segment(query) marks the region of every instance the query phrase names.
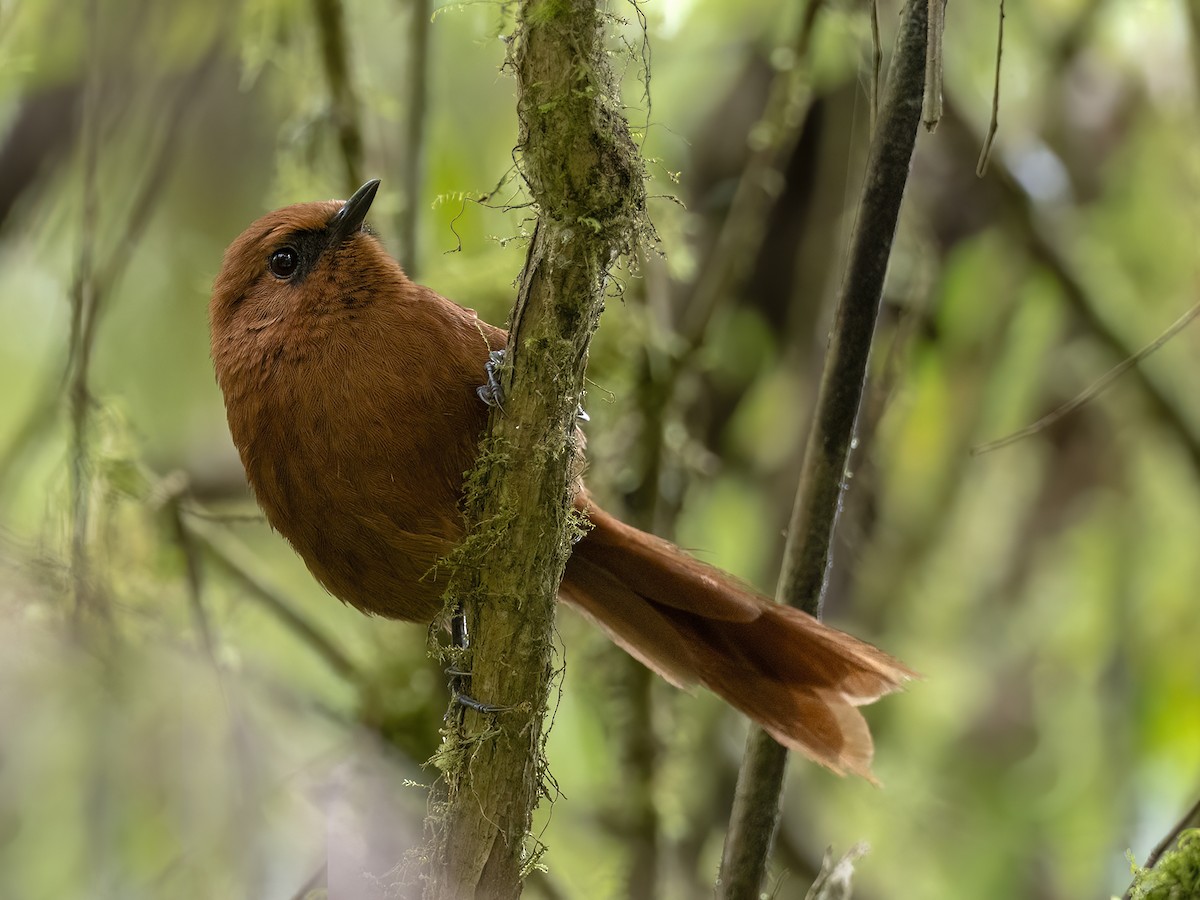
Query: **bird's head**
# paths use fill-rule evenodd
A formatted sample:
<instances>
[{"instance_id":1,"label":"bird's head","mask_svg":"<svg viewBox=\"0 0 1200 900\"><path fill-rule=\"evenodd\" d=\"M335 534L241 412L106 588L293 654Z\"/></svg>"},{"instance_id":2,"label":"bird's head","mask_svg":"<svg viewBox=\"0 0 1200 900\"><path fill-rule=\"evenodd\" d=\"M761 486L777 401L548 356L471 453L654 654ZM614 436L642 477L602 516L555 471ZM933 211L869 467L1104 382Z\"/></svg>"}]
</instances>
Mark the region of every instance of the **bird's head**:
<instances>
[{"instance_id":1,"label":"bird's head","mask_svg":"<svg viewBox=\"0 0 1200 900\"><path fill-rule=\"evenodd\" d=\"M275 325L287 328L370 307L381 286L405 278L397 265L363 223L381 182L373 179L362 186L349 200L305 203L281 208L255 221L227 248L220 273L215 280L209 310L214 342L237 334L263 330Z\"/></svg>"}]
</instances>

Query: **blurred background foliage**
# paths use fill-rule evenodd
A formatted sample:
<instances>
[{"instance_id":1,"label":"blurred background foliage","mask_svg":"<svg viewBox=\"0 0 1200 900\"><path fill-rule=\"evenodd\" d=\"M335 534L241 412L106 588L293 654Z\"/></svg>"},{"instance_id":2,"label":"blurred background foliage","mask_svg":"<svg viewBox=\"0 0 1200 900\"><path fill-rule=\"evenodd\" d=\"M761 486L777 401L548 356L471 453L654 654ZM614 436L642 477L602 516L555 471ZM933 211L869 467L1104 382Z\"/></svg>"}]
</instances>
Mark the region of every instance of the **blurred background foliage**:
<instances>
[{"instance_id":1,"label":"blurred background foliage","mask_svg":"<svg viewBox=\"0 0 1200 900\"><path fill-rule=\"evenodd\" d=\"M513 172L514 83L500 71L515 4L349 0L9 0L0 4L0 897L289 898L328 885L331 897L397 896L406 850L417 845L446 693L422 627L367 619L327 597L255 511L229 438L208 358L206 300L224 246L256 216L284 203L348 195L362 176L384 179L372 222L416 278L502 324L533 217ZM1076 898L1124 891L1128 848L1142 859L1200 790L1200 330L1186 331L1080 411L1021 443L978 457L969 448L1025 425L1074 395L1200 300L1200 4L1195 0L1060 0L1008 5L999 140L986 177L974 173L991 106L996 4L949 4L946 38L946 120L918 143L836 555L826 616L922 670L926 680L869 710L883 790L793 763L771 885L778 897L802 896L824 849L868 841L855 895L870 898ZM649 159L660 246L622 272L590 362L590 484L606 504L771 591L870 128L871 23L863 1L650 0L609 5L629 115ZM530 896L688 898L711 893L745 726L710 696L685 696L650 678L570 612L560 622L565 673L548 752L561 795L539 813L549 870L534 877ZM782 148L751 217L726 221L747 162L774 141ZM899 4L878 4L886 58ZM773 85L787 83L789 102L765 114Z\"/></svg>"}]
</instances>

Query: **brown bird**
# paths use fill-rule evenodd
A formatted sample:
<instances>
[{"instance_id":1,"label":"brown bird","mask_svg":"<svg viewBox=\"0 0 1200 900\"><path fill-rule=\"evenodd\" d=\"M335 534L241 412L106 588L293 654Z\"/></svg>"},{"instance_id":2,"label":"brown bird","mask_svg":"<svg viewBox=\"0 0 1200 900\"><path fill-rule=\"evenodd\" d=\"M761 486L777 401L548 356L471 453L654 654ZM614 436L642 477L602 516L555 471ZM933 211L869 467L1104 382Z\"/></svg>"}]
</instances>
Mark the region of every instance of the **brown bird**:
<instances>
[{"instance_id":1,"label":"brown bird","mask_svg":"<svg viewBox=\"0 0 1200 900\"><path fill-rule=\"evenodd\" d=\"M349 200L298 204L270 213L254 223L227 248L210 304L212 353L232 435L254 492L270 523L293 545L313 574L333 595L367 613L427 623L439 613L444 584L435 567L464 535L460 505L464 474L472 468L489 411L477 390L488 380L489 353L505 346L506 333L427 288L413 283L363 224L379 183L371 180ZM677 687L701 683L764 727L777 740L840 773L851 772L870 778L872 739L858 707L897 689L914 673L884 653L793 608L773 603L719 570L697 561L666 541L626 525L603 511L582 490L576 502L593 526L574 547L559 596L599 624L617 644Z\"/></svg>"}]
</instances>

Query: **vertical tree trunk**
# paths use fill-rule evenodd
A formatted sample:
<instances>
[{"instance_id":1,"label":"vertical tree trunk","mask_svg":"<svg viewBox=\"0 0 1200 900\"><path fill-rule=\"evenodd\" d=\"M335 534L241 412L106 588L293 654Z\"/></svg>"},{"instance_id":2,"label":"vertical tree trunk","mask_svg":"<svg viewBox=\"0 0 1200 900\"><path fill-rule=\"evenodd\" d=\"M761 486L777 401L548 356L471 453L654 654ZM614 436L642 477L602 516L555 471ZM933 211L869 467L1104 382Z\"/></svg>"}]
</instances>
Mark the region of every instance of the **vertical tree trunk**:
<instances>
[{"instance_id":1,"label":"vertical tree trunk","mask_svg":"<svg viewBox=\"0 0 1200 900\"><path fill-rule=\"evenodd\" d=\"M514 898L539 851L529 832L533 808L547 790L543 748L545 712L553 670L551 643L555 602L575 527L572 510L580 462L575 413L582 394L589 341L601 313L610 266L647 231L643 165L628 130L605 53L602 6L590 0L525 0L521 5L509 63L519 80L520 166L540 213L520 283L501 380L507 397L502 411L494 412L478 465L467 481L468 536L454 558L447 608L460 603L467 616L473 649L470 664L472 697L502 711L452 710L460 724L448 732L438 761L444 778L427 823L432 838L425 893L427 898Z\"/></svg>"}]
</instances>

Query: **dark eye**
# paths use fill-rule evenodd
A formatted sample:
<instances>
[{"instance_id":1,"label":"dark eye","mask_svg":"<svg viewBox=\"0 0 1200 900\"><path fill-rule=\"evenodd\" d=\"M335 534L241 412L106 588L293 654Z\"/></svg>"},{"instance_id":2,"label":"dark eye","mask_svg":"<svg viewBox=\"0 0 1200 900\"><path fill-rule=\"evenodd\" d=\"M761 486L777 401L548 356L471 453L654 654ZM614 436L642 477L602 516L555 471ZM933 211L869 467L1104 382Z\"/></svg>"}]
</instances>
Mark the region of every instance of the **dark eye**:
<instances>
[{"instance_id":1,"label":"dark eye","mask_svg":"<svg viewBox=\"0 0 1200 900\"><path fill-rule=\"evenodd\" d=\"M270 270L277 278L286 279L294 274L299 264L299 255L292 247L285 247L273 252L269 258L268 263Z\"/></svg>"}]
</instances>

